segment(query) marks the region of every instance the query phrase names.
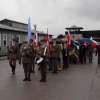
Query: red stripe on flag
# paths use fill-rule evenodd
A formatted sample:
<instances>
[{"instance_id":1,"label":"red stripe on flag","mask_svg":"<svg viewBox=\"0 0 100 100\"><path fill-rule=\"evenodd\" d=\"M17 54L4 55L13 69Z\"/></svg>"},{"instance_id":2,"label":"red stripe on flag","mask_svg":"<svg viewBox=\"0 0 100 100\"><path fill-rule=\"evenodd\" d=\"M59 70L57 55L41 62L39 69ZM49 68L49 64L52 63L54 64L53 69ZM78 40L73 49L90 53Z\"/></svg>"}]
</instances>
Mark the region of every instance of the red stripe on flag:
<instances>
[{"instance_id":1,"label":"red stripe on flag","mask_svg":"<svg viewBox=\"0 0 100 100\"><path fill-rule=\"evenodd\" d=\"M38 33L35 33L33 37L33 41L34 47L37 47L37 35L36 34Z\"/></svg>"},{"instance_id":2,"label":"red stripe on flag","mask_svg":"<svg viewBox=\"0 0 100 100\"><path fill-rule=\"evenodd\" d=\"M71 42L71 36L69 30L68 33L66 36L66 41L67 43L66 44L67 48L70 48Z\"/></svg>"},{"instance_id":3,"label":"red stripe on flag","mask_svg":"<svg viewBox=\"0 0 100 100\"><path fill-rule=\"evenodd\" d=\"M47 28L47 32L45 40L46 42L47 47L49 47L49 39L48 30Z\"/></svg>"}]
</instances>

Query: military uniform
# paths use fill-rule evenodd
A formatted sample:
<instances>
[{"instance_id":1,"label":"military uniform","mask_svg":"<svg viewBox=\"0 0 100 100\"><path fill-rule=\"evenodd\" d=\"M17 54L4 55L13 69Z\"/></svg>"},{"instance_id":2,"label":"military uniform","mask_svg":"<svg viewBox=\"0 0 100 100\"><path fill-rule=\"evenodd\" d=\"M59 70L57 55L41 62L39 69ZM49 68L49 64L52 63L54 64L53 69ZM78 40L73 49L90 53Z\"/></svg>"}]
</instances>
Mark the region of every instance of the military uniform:
<instances>
[{"instance_id":1,"label":"military uniform","mask_svg":"<svg viewBox=\"0 0 100 100\"><path fill-rule=\"evenodd\" d=\"M32 58L31 61L32 59L31 64L31 73L32 73L36 72L34 71L35 65L35 57L36 55L35 50L33 44L31 44L29 45L32 52L31 56L32 54Z\"/></svg>"},{"instance_id":2,"label":"military uniform","mask_svg":"<svg viewBox=\"0 0 100 100\"><path fill-rule=\"evenodd\" d=\"M16 65L17 55L18 49L16 45L11 45L9 46L8 47L8 55L10 67L12 68L12 73L15 74Z\"/></svg>"},{"instance_id":3,"label":"military uniform","mask_svg":"<svg viewBox=\"0 0 100 100\"><path fill-rule=\"evenodd\" d=\"M90 44L88 47L88 51L89 63L92 63L93 55L93 48Z\"/></svg>"},{"instance_id":4,"label":"military uniform","mask_svg":"<svg viewBox=\"0 0 100 100\"><path fill-rule=\"evenodd\" d=\"M24 71L25 77L23 81L31 81L30 76L31 67L32 59L32 51L29 45L27 43L23 45L22 44L21 52L20 56L21 54L20 59L20 63L22 59L22 61Z\"/></svg>"},{"instance_id":5,"label":"military uniform","mask_svg":"<svg viewBox=\"0 0 100 100\"><path fill-rule=\"evenodd\" d=\"M79 56L81 64L86 64L86 46L85 45L81 45L79 49Z\"/></svg>"},{"instance_id":6,"label":"military uniform","mask_svg":"<svg viewBox=\"0 0 100 100\"><path fill-rule=\"evenodd\" d=\"M53 73L57 73L57 69L58 71L57 66L58 57L57 46L52 46L50 49L51 62L52 63Z\"/></svg>"},{"instance_id":7,"label":"military uniform","mask_svg":"<svg viewBox=\"0 0 100 100\"><path fill-rule=\"evenodd\" d=\"M43 58L43 60L40 64L39 62L39 68L41 76L40 82L46 82L46 74L47 68L46 59L48 55L48 53L46 49L46 54L44 56L45 47L43 47L41 46L38 51L39 52L37 52L39 56Z\"/></svg>"}]
</instances>

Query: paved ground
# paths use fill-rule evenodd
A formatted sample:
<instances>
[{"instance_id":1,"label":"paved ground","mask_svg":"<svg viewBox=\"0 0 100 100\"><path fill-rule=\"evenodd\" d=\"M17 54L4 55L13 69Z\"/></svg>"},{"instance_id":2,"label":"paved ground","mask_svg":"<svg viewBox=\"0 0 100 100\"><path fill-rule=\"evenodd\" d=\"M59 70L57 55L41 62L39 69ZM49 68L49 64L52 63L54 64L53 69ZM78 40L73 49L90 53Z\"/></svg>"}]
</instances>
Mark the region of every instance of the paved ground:
<instances>
[{"instance_id":1,"label":"paved ground","mask_svg":"<svg viewBox=\"0 0 100 100\"><path fill-rule=\"evenodd\" d=\"M53 73L48 73L48 79L47 83L39 83L40 75L38 72L34 74L32 74L32 82L28 82L26 83L22 81L23 77L24 77L23 72L22 66L17 65L16 75L14 76L12 76L10 67L8 65L8 61L0 61L0 100L100 100L100 70L98 65L97 67L96 57L93 64L81 65L70 65L70 67L68 70L64 71L61 72L56 75L51 74Z\"/></svg>"}]
</instances>

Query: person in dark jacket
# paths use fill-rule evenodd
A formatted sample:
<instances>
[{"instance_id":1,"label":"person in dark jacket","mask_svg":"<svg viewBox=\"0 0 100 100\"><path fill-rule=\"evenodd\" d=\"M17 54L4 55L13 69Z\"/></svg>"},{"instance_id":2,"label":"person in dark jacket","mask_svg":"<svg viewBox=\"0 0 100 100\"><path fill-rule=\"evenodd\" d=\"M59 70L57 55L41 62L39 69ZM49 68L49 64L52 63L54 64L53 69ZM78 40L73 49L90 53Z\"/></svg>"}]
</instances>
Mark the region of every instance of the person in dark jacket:
<instances>
[{"instance_id":1,"label":"person in dark jacket","mask_svg":"<svg viewBox=\"0 0 100 100\"><path fill-rule=\"evenodd\" d=\"M89 63L92 63L93 57L93 48L91 44L90 43L87 47L88 52L87 50L88 53Z\"/></svg>"},{"instance_id":2,"label":"person in dark jacket","mask_svg":"<svg viewBox=\"0 0 100 100\"><path fill-rule=\"evenodd\" d=\"M79 53L80 63L82 64L86 64L86 45L82 44L81 46L80 44Z\"/></svg>"}]
</instances>

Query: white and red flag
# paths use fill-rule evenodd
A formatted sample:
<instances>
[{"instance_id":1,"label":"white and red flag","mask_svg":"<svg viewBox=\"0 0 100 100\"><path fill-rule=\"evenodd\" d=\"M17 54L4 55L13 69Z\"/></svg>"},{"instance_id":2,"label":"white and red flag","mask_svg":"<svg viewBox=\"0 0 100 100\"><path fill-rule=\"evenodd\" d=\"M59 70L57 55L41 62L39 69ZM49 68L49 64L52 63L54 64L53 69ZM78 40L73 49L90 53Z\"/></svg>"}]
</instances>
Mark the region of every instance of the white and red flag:
<instances>
[{"instance_id":1,"label":"white and red flag","mask_svg":"<svg viewBox=\"0 0 100 100\"><path fill-rule=\"evenodd\" d=\"M69 30L66 36L66 41L67 43L66 44L67 48L70 48L71 44L71 36Z\"/></svg>"}]
</instances>

